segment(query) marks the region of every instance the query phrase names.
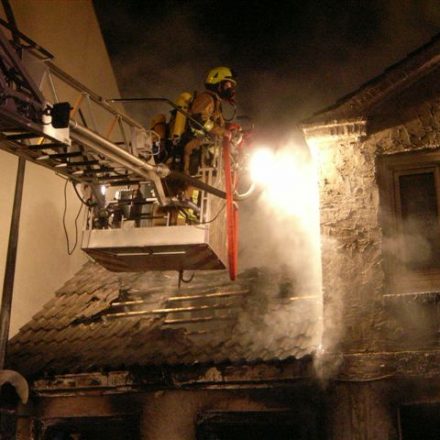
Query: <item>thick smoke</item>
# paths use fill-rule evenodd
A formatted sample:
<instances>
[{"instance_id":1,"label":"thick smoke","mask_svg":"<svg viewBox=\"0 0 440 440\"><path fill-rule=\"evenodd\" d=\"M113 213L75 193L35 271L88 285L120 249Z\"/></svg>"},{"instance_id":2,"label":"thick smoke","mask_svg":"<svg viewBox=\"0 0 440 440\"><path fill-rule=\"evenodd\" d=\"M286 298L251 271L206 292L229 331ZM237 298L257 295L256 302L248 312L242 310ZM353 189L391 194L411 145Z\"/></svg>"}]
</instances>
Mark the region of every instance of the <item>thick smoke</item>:
<instances>
[{"instance_id":1,"label":"thick smoke","mask_svg":"<svg viewBox=\"0 0 440 440\"><path fill-rule=\"evenodd\" d=\"M241 205L241 214L242 222L240 231L241 251L240 255L241 267L263 266L271 268L289 267L294 274L297 281L296 289L298 294L308 295L320 293L319 232L319 217L317 178L314 167L306 149L294 139L289 139L274 152L273 163L267 165L268 170L272 173L261 187L261 192L257 198Z\"/></svg>"},{"instance_id":2,"label":"thick smoke","mask_svg":"<svg viewBox=\"0 0 440 440\"><path fill-rule=\"evenodd\" d=\"M211 5L195 0L188 2L166 1L154 6L146 2L110 2L95 0L95 6L109 50L123 96L163 96L174 99L183 91L199 89L208 70L215 65L230 65L238 71L240 111L253 117L260 132L268 132L277 137L294 127L295 122L332 103L338 98L351 91L426 42L440 30L440 14L437 0L400 0L353 2L341 10L333 1L284 2L275 9L267 0L242 9L234 2L225 1L217 5ZM132 110L141 121L155 110L148 106L132 105ZM266 14L271 13L271 20L267 20Z\"/></svg>"},{"instance_id":3,"label":"thick smoke","mask_svg":"<svg viewBox=\"0 0 440 440\"><path fill-rule=\"evenodd\" d=\"M118 17L118 27L116 31L113 26L107 35L104 23L103 31L110 48L110 54L112 45L117 45L117 52L112 55L112 61L123 97L163 97L174 100L184 91L192 92L202 87L204 76L211 66L219 64L218 56L218 49L207 39L198 34L193 24L194 20L194 12L184 7L177 7L169 12L159 21L143 16L133 16L134 12L128 7L113 5L113 11ZM172 109L165 104L149 103L141 104L126 104L126 110L148 127L151 117L158 112L166 113ZM102 8L106 10L109 5L106 1ZM96 1L98 14L100 10L99 3Z\"/></svg>"},{"instance_id":4,"label":"thick smoke","mask_svg":"<svg viewBox=\"0 0 440 440\"><path fill-rule=\"evenodd\" d=\"M300 165L310 173L303 180L303 185L292 186L285 202L298 210L294 213L275 205L267 190L258 199L241 204L241 237L240 270L255 266L288 266L298 281L297 287L299 294L312 294L320 290L318 205L311 208L298 196L308 192L313 199L317 186L312 163L297 127L298 121L333 103L425 43L440 30L440 11L437 0L376 0L368 2L350 2L343 8L333 1L285 2L274 6L273 2L258 2L258 15L249 16L249 8L256 8L257 4L240 9L236 2L223 2L217 6L229 12L229 20L224 13L215 20L215 5L199 1L185 2L164 1L160 6L141 7L139 3L94 1L119 82L122 96L160 96L174 99L183 91L201 90L206 72L215 65L230 65L239 72L239 113L251 116L255 124L254 141L272 145L279 153L301 157ZM137 119L146 124L157 111L166 112L167 108L135 104L129 108ZM284 141L290 136L295 138L294 142ZM286 186L291 181L286 174Z\"/></svg>"}]
</instances>

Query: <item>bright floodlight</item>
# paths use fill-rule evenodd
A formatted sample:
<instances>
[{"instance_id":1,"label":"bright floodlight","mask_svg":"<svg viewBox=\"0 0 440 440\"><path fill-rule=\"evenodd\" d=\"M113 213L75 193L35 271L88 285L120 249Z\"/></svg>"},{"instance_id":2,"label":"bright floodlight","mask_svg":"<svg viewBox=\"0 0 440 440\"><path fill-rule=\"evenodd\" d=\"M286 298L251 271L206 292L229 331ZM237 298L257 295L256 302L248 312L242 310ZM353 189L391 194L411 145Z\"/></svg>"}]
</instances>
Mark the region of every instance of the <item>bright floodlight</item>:
<instances>
[{"instance_id":1,"label":"bright floodlight","mask_svg":"<svg viewBox=\"0 0 440 440\"><path fill-rule=\"evenodd\" d=\"M274 154L268 147L263 147L255 150L252 154L250 161L250 172L252 180L256 183L266 184L270 181L273 176L274 160Z\"/></svg>"},{"instance_id":2,"label":"bright floodlight","mask_svg":"<svg viewBox=\"0 0 440 440\"><path fill-rule=\"evenodd\" d=\"M318 202L316 187L314 180L314 175L311 170L309 160L306 156L299 154L295 146L289 144L283 148L279 148L276 152L268 148L261 148L254 151L250 159L250 174L253 181L261 186L263 199L265 200L268 206L272 206L280 214L294 216L303 219L306 224L309 221L311 213L314 213Z\"/></svg>"}]
</instances>

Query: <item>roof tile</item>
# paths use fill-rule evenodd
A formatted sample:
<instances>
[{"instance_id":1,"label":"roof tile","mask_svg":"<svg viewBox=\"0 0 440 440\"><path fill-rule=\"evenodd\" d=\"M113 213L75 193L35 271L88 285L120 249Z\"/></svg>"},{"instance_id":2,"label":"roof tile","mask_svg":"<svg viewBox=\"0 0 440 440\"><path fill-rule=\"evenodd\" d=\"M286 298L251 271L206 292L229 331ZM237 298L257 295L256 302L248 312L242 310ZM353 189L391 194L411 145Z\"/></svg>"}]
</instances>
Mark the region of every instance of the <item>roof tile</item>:
<instances>
[{"instance_id":1,"label":"roof tile","mask_svg":"<svg viewBox=\"0 0 440 440\"><path fill-rule=\"evenodd\" d=\"M25 375L41 375L47 372L79 372L93 369L156 365L192 365L200 363L243 362L254 362L258 359L277 360L309 354L314 350L318 336L318 308L305 301L285 302L279 295L278 285L283 274L261 269L254 269L241 274L236 283L228 282L226 272L202 272L197 274L193 283L178 290L176 273L158 272L134 274L114 274L90 262L59 290L56 294L11 341L10 364ZM249 288L247 295L232 297L204 297L208 293L231 291L237 292ZM129 300L143 300L143 304L110 307L112 300L124 301L124 297ZM151 314L112 317L113 312L134 311L144 310ZM196 297L182 301L168 300L179 295ZM175 309L174 313L152 313L153 310L169 309ZM178 320L173 325L165 323L169 319ZM127 292L120 298L120 287ZM210 317L230 318L224 321ZM175 310L187 307L186 311ZM217 309L208 307L227 307Z\"/></svg>"}]
</instances>

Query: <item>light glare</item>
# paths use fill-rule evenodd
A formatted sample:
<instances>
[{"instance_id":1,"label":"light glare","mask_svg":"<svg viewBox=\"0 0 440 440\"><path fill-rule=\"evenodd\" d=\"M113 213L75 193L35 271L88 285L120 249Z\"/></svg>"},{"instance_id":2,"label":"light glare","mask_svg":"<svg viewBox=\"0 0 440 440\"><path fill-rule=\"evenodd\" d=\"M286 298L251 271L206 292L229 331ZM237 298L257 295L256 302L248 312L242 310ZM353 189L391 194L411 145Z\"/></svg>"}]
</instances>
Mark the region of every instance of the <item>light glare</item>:
<instances>
[{"instance_id":1,"label":"light glare","mask_svg":"<svg viewBox=\"0 0 440 440\"><path fill-rule=\"evenodd\" d=\"M273 173L274 163L274 155L272 151L268 148L263 147L255 150L252 155L250 162L250 167L251 177L254 182L266 185L271 181Z\"/></svg>"},{"instance_id":2,"label":"light glare","mask_svg":"<svg viewBox=\"0 0 440 440\"><path fill-rule=\"evenodd\" d=\"M290 146L286 147L274 152L268 148L264 148L259 149L254 152L250 162L250 171L252 179L263 187L263 196L267 204L273 207L278 213L297 217L307 223L317 208L318 204L316 186L313 175L311 172L310 161L305 159L301 154L295 153L295 149Z\"/></svg>"}]
</instances>

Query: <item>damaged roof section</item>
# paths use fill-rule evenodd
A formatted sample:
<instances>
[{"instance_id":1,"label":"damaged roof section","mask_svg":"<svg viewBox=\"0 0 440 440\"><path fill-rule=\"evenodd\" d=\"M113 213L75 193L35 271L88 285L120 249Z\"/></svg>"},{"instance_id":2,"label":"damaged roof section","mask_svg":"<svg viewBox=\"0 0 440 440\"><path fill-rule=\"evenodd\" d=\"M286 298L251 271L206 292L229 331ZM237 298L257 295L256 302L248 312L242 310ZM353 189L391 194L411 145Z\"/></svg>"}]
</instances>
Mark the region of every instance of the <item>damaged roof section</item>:
<instances>
[{"instance_id":1,"label":"damaged roof section","mask_svg":"<svg viewBox=\"0 0 440 440\"><path fill-rule=\"evenodd\" d=\"M226 273L217 271L197 272L193 281L178 288L176 272L154 272L130 274L115 274L94 263L87 263L80 272L62 287L56 294L9 343L9 366L28 377L37 377L47 374L59 374L122 369L136 367L166 365L170 366L203 364L244 363L301 358L314 352L320 341L321 315L321 298L319 293L311 291L309 296L295 296L294 282L285 269L278 272L261 269L252 269L241 274L235 283L230 282Z\"/></svg>"}]
</instances>

